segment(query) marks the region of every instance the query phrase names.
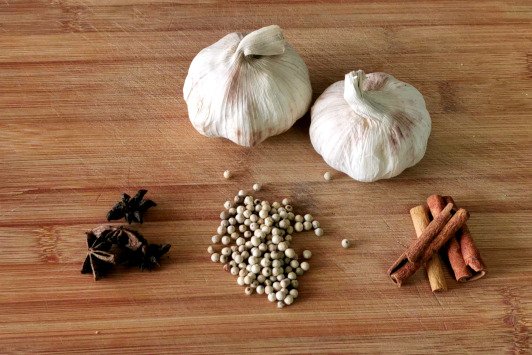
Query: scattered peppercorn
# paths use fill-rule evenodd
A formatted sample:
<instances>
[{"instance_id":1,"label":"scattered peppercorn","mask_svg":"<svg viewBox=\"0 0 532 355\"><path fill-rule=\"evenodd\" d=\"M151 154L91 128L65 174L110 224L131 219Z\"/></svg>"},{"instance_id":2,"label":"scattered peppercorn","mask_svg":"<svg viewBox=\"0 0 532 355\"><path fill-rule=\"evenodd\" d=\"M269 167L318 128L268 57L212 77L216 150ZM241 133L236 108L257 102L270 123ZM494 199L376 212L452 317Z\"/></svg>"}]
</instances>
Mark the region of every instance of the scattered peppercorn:
<instances>
[{"instance_id":1,"label":"scattered peppercorn","mask_svg":"<svg viewBox=\"0 0 532 355\"><path fill-rule=\"evenodd\" d=\"M330 172L326 172L324 175L324 179L327 181L333 180L332 179L332 174Z\"/></svg>"},{"instance_id":2,"label":"scattered peppercorn","mask_svg":"<svg viewBox=\"0 0 532 355\"><path fill-rule=\"evenodd\" d=\"M342 247L345 248L349 248L351 244L351 242L347 239L343 239L341 243Z\"/></svg>"}]
</instances>

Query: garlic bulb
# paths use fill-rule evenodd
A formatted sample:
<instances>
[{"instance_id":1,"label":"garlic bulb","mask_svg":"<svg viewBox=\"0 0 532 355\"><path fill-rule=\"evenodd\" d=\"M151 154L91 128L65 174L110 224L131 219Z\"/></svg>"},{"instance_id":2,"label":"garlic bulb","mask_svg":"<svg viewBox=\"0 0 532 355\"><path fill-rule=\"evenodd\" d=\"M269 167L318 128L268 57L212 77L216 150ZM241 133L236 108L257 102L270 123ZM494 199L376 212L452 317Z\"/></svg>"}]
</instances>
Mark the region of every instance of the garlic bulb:
<instances>
[{"instance_id":1,"label":"garlic bulb","mask_svg":"<svg viewBox=\"0 0 532 355\"><path fill-rule=\"evenodd\" d=\"M190 121L201 134L211 137L224 137L242 146L252 146L261 142L267 138L284 132L306 113L310 105L312 93L308 70L304 62L291 46L285 42L280 26L272 25L245 35L241 33L230 33L214 44L202 50L192 61L183 89L185 99L187 103Z\"/></svg>"},{"instance_id":2,"label":"garlic bulb","mask_svg":"<svg viewBox=\"0 0 532 355\"><path fill-rule=\"evenodd\" d=\"M431 120L421 93L412 86L397 79L386 73L371 73L366 75L363 70L346 74L345 81L335 82L318 98L311 110L310 137L314 148L330 166L345 173L359 181L370 182L399 175L405 169L418 163L424 155L431 128Z\"/></svg>"}]
</instances>

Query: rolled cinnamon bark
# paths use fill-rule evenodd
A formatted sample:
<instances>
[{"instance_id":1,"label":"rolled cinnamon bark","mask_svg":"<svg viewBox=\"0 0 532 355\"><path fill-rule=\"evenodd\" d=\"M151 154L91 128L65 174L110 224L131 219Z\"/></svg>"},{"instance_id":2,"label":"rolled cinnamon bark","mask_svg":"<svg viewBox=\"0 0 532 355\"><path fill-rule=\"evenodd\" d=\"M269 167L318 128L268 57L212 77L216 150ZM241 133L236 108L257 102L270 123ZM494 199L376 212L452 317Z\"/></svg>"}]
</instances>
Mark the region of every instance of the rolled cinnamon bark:
<instances>
[{"instance_id":1,"label":"rolled cinnamon bark","mask_svg":"<svg viewBox=\"0 0 532 355\"><path fill-rule=\"evenodd\" d=\"M466 282L472 275L469 269L464 260L460 246L460 244L454 235L446 244L447 255L456 280L460 282ZM427 198L427 203L433 218L436 218L442 211L445 205L445 202L442 196L438 195L432 195Z\"/></svg>"},{"instance_id":2,"label":"rolled cinnamon bark","mask_svg":"<svg viewBox=\"0 0 532 355\"><path fill-rule=\"evenodd\" d=\"M460 208L441 230L436 237L435 236L430 244L420 251L416 251L416 255L418 254L422 256L414 262L410 261L406 252L401 255L388 271L390 277L399 287L405 282L407 278L411 276L439 250L462 226L466 222L469 217L468 211ZM437 223L435 218L429 225L427 228L428 230L432 223Z\"/></svg>"},{"instance_id":3,"label":"rolled cinnamon bark","mask_svg":"<svg viewBox=\"0 0 532 355\"><path fill-rule=\"evenodd\" d=\"M438 216L434 218L432 222L424 229L420 237L407 249L405 253L410 262L416 263L422 256L425 249L429 246L432 241L444 227L451 218L451 212L455 206L452 204L448 204L441 212Z\"/></svg>"},{"instance_id":4,"label":"rolled cinnamon bark","mask_svg":"<svg viewBox=\"0 0 532 355\"><path fill-rule=\"evenodd\" d=\"M445 291L447 287L441 261L437 252L426 264L425 267L431 288L432 292ZM419 238L425 228L429 225L430 221L428 210L425 206L419 205L410 210L411 217L413 222L417 237Z\"/></svg>"},{"instance_id":5,"label":"rolled cinnamon bark","mask_svg":"<svg viewBox=\"0 0 532 355\"><path fill-rule=\"evenodd\" d=\"M457 233L457 235L461 250L461 253L464 261L467 266L472 269L473 273L472 277L469 278L469 281L477 280L483 277L487 273L487 269L476 247L470 231L466 223L461 228ZM454 201L451 196L444 196L443 199L446 203L452 203L454 206Z\"/></svg>"}]
</instances>

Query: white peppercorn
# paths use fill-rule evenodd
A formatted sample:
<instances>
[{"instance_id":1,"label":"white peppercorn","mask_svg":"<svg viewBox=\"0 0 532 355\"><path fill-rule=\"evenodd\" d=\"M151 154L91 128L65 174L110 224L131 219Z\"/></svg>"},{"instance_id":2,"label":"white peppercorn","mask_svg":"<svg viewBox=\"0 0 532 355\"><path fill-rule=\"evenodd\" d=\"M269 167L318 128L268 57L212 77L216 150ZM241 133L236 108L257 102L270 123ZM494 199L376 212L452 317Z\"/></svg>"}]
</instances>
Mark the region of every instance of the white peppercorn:
<instances>
[{"instance_id":1,"label":"white peppercorn","mask_svg":"<svg viewBox=\"0 0 532 355\"><path fill-rule=\"evenodd\" d=\"M292 280L291 282L291 286L294 288L298 288L299 284L299 281L297 280Z\"/></svg>"},{"instance_id":2,"label":"white peppercorn","mask_svg":"<svg viewBox=\"0 0 532 355\"><path fill-rule=\"evenodd\" d=\"M264 267L262 270L262 275L265 275L263 276L268 277L272 275L272 271L270 267Z\"/></svg>"},{"instance_id":3,"label":"white peppercorn","mask_svg":"<svg viewBox=\"0 0 532 355\"><path fill-rule=\"evenodd\" d=\"M237 275L238 275L240 270L239 269L238 267L234 266L233 266L230 271L232 275L236 276Z\"/></svg>"},{"instance_id":4,"label":"white peppercorn","mask_svg":"<svg viewBox=\"0 0 532 355\"><path fill-rule=\"evenodd\" d=\"M231 225L227 227L226 230L227 233L230 234L234 233L236 230L235 226Z\"/></svg>"},{"instance_id":5,"label":"white peppercorn","mask_svg":"<svg viewBox=\"0 0 532 355\"><path fill-rule=\"evenodd\" d=\"M265 290L264 286L260 285L259 284L256 288L257 295L258 294L262 294L260 295L264 294Z\"/></svg>"},{"instance_id":6,"label":"white peppercorn","mask_svg":"<svg viewBox=\"0 0 532 355\"><path fill-rule=\"evenodd\" d=\"M308 271L310 268L310 266L308 262L305 261L300 264L301 269L305 270L303 271Z\"/></svg>"},{"instance_id":7,"label":"white peppercorn","mask_svg":"<svg viewBox=\"0 0 532 355\"><path fill-rule=\"evenodd\" d=\"M293 296L289 295L288 295L284 298L284 302L286 305L290 305L292 304L294 300Z\"/></svg>"},{"instance_id":8,"label":"white peppercorn","mask_svg":"<svg viewBox=\"0 0 532 355\"><path fill-rule=\"evenodd\" d=\"M227 220L230 216L228 211L222 211L220 214L220 219L223 220Z\"/></svg>"},{"instance_id":9,"label":"white peppercorn","mask_svg":"<svg viewBox=\"0 0 532 355\"><path fill-rule=\"evenodd\" d=\"M304 259L310 259L312 256L312 252L309 250L304 250L302 254Z\"/></svg>"},{"instance_id":10,"label":"white peppercorn","mask_svg":"<svg viewBox=\"0 0 532 355\"><path fill-rule=\"evenodd\" d=\"M280 281L280 283L282 288L286 288L291 284L291 280L287 278Z\"/></svg>"},{"instance_id":11,"label":"white peppercorn","mask_svg":"<svg viewBox=\"0 0 532 355\"><path fill-rule=\"evenodd\" d=\"M294 250L295 249L289 248L285 250L284 253L286 257L291 258L295 257L296 254Z\"/></svg>"},{"instance_id":12,"label":"white peppercorn","mask_svg":"<svg viewBox=\"0 0 532 355\"><path fill-rule=\"evenodd\" d=\"M280 308L284 308L285 304L281 301L278 301L277 303L277 307Z\"/></svg>"},{"instance_id":13,"label":"white peppercorn","mask_svg":"<svg viewBox=\"0 0 532 355\"><path fill-rule=\"evenodd\" d=\"M311 222L307 221L306 220L303 224L303 228L306 232L307 231L312 229L312 225Z\"/></svg>"},{"instance_id":14,"label":"white peppercorn","mask_svg":"<svg viewBox=\"0 0 532 355\"><path fill-rule=\"evenodd\" d=\"M284 294L283 292L279 291L277 292L276 293L276 299L279 301L283 300L285 295Z\"/></svg>"},{"instance_id":15,"label":"white peppercorn","mask_svg":"<svg viewBox=\"0 0 532 355\"><path fill-rule=\"evenodd\" d=\"M304 216L304 220L308 222L312 222L313 220L313 219L312 215L308 214L305 214Z\"/></svg>"},{"instance_id":16,"label":"white peppercorn","mask_svg":"<svg viewBox=\"0 0 532 355\"><path fill-rule=\"evenodd\" d=\"M251 270L254 274L258 274L260 272L261 268L262 267L258 264L254 264L256 265L252 265Z\"/></svg>"},{"instance_id":17,"label":"white peppercorn","mask_svg":"<svg viewBox=\"0 0 532 355\"><path fill-rule=\"evenodd\" d=\"M251 196L246 196L244 199L244 203L245 205L249 205L253 204L253 197Z\"/></svg>"},{"instance_id":18,"label":"white peppercorn","mask_svg":"<svg viewBox=\"0 0 532 355\"><path fill-rule=\"evenodd\" d=\"M282 200L282 204L285 205L290 205L291 203L290 199L286 198Z\"/></svg>"},{"instance_id":19,"label":"white peppercorn","mask_svg":"<svg viewBox=\"0 0 532 355\"><path fill-rule=\"evenodd\" d=\"M209 246L207 250L209 254L213 254L215 251L216 250L212 247L214 246Z\"/></svg>"},{"instance_id":20,"label":"white peppercorn","mask_svg":"<svg viewBox=\"0 0 532 355\"><path fill-rule=\"evenodd\" d=\"M312 225L314 229L319 228L320 226L320 222L316 220L314 220L313 222L312 220Z\"/></svg>"},{"instance_id":21,"label":"white peppercorn","mask_svg":"<svg viewBox=\"0 0 532 355\"><path fill-rule=\"evenodd\" d=\"M232 207L228 209L228 212L230 216L236 215L236 209L233 207Z\"/></svg>"},{"instance_id":22,"label":"white peppercorn","mask_svg":"<svg viewBox=\"0 0 532 355\"><path fill-rule=\"evenodd\" d=\"M232 217L228 219L229 225L236 225L237 222L235 218L233 217Z\"/></svg>"},{"instance_id":23,"label":"white peppercorn","mask_svg":"<svg viewBox=\"0 0 532 355\"><path fill-rule=\"evenodd\" d=\"M231 244L231 238L229 236L225 235L222 238L222 244L225 245L229 245L230 242Z\"/></svg>"},{"instance_id":24,"label":"white peppercorn","mask_svg":"<svg viewBox=\"0 0 532 355\"><path fill-rule=\"evenodd\" d=\"M268 300L271 302L275 302L277 300L275 294L276 293L271 292L273 293L268 294Z\"/></svg>"},{"instance_id":25,"label":"white peppercorn","mask_svg":"<svg viewBox=\"0 0 532 355\"><path fill-rule=\"evenodd\" d=\"M293 280L297 279L297 274L294 272L290 272L289 274L288 272L287 278L291 280Z\"/></svg>"},{"instance_id":26,"label":"white peppercorn","mask_svg":"<svg viewBox=\"0 0 532 355\"><path fill-rule=\"evenodd\" d=\"M293 238L291 234L289 234L284 237L285 241L290 242L294 239Z\"/></svg>"},{"instance_id":27,"label":"white peppercorn","mask_svg":"<svg viewBox=\"0 0 532 355\"><path fill-rule=\"evenodd\" d=\"M231 248L227 247L223 247L225 248L222 248L221 253L222 255L226 256L231 255L232 251Z\"/></svg>"},{"instance_id":28,"label":"white peppercorn","mask_svg":"<svg viewBox=\"0 0 532 355\"><path fill-rule=\"evenodd\" d=\"M280 251L284 251L289 248L287 247L289 246L287 242L282 242L278 244L278 248Z\"/></svg>"},{"instance_id":29,"label":"white peppercorn","mask_svg":"<svg viewBox=\"0 0 532 355\"><path fill-rule=\"evenodd\" d=\"M241 286L244 286L245 285L244 278L243 276L239 276L237 279L237 284Z\"/></svg>"},{"instance_id":30,"label":"white peppercorn","mask_svg":"<svg viewBox=\"0 0 532 355\"><path fill-rule=\"evenodd\" d=\"M349 248L351 244L349 240L347 239L343 239L341 243L343 248Z\"/></svg>"},{"instance_id":31,"label":"white peppercorn","mask_svg":"<svg viewBox=\"0 0 532 355\"><path fill-rule=\"evenodd\" d=\"M228 220L221 220L220 222L220 226L224 227L228 227L230 224Z\"/></svg>"},{"instance_id":32,"label":"white peppercorn","mask_svg":"<svg viewBox=\"0 0 532 355\"><path fill-rule=\"evenodd\" d=\"M324 233L322 228L316 228L314 232L315 232L315 235L319 237L323 236Z\"/></svg>"},{"instance_id":33,"label":"white peppercorn","mask_svg":"<svg viewBox=\"0 0 532 355\"><path fill-rule=\"evenodd\" d=\"M299 266L299 261L294 259L295 260L291 260L290 263L290 265L294 270L298 268Z\"/></svg>"},{"instance_id":34,"label":"white peppercorn","mask_svg":"<svg viewBox=\"0 0 532 355\"><path fill-rule=\"evenodd\" d=\"M212 243L216 244L220 242L222 237L219 235L213 235L211 239Z\"/></svg>"},{"instance_id":35,"label":"white peppercorn","mask_svg":"<svg viewBox=\"0 0 532 355\"><path fill-rule=\"evenodd\" d=\"M289 293L294 299L298 297L298 290L296 289L291 289L289 292Z\"/></svg>"},{"instance_id":36,"label":"white peppercorn","mask_svg":"<svg viewBox=\"0 0 532 355\"><path fill-rule=\"evenodd\" d=\"M281 286L279 282L278 281L274 281L276 282L273 282L272 286L275 291L280 291L282 287Z\"/></svg>"},{"instance_id":37,"label":"white peppercorn","mask_svg":"<svg viewBox=\"0 0 532 355\"><path fill-rule=\"evenodd\" d=\"M332 174L329 172L325 172L324 177L324 178L326 181L330 181L332 178Z\"/></svg>"},{"instance_id":38,"label":"white peppercorn","mask_svg":"<svg viewBox=\"0 0 532 355\"><path fill-rule=\"evenodd\" d=\"M243 197L247 195L246 191L244 190L239 190L238 195L239 197Z\"/></svg>"},{"instance_id":39,"label":"white peppercorn","mask_svg":"<svg viewBox=\"0 0 532 355\"><path fill-rule=\"evenodd\" d=\"M242 276L243 277L247 275L247 271L245 270L245 266L244 268L240 268L240 264L239 266L240 270L239 271L239 276Z\"/></svg>"},{"instance_id":40,"label":"white peppercorn","mask_svg":"<svg viewBox=\"0 0 532 355\"><path fill-rule=\"evenodd\" d=\"M302 232L304 228L303 223L299 222L296 222L294 226L295 231L298 232Z\"/></svg>"},{"instance_id":41,"label":"white peppercorn","mask_svg":"<svg viewBox=\"0 0 532 355\"><path fill-rule=\"evenodd\" d=\"M262 284L263 283L264 283L266 279L264 275L260 274L257 277L257 281Z\"/></svg>"},{"instance_id":42,"label":"white peppercorn","mask_svg":"<svg viewBox=\"0 0 532 355\"><path fill-rule=\"evenodd\" d=\"M219 259L220 263L225 264L228 262L228 256L226 255L221 255Z\"/></svg>"},{"instance_id":43,"label":"white peppercorn","mask_svg":"<svg viewBox=\"0 0 532 355\"><path fill-rule=\"evenodd\" d=\"M274 290L272 286L270 285L266 285L268 286L265 286L264 290L267 295L272 294Z\"/></svg>"},{"instance_id":44,"label":"white peppercorn","mask_svg":"<svg viewBox=\"0 0 532 355\"><path fill-rule=\"evenodd\" d=\"M227 170L225 171L224 171L223 175L225 179L228 179L232 177L232 175L231 171Z\"/></svg>"},{"instance_id":45,"label":"white peppercorn","mask_svg":"<svg viewBox=\"0 0 532 355\"><path fill-rule=\"evenodd\" d=\"M222 226L219 226L217 230L217 233L221 235L225 234L226 232L226 227Z\"/></svg>"},{"instance_id":46,"label":"white peppercorn","mask_svg":"<svg viewBox=\"0 0 532 355\"><path fill-rule=\"evenodd\" d=\"M215 253L211 254L211 260L214 262L218 262L220 259L220 254L218 253Z\"/></svg>"},{"instance_id":47,"label":"white peppercorn","mask_svg":"<svg viewBox=\"0 0 532 355\"><path fill-rule=\"evenodd\" d=\"M253 190L258 192L259 191L261 190L261 185L257 183L256 182L253 186Z\"/></svg>"}]
</instances>

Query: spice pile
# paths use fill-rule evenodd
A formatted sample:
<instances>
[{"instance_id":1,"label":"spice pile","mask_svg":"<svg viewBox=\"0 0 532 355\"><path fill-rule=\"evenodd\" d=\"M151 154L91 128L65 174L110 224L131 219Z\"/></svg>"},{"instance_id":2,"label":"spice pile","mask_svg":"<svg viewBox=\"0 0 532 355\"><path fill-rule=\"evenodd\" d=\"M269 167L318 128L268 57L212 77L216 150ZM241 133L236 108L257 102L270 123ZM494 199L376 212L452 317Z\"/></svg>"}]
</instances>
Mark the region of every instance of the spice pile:
<instances>
[{"instance_id":1,"label":"spice pile","mask_svg":"<svg viewBox=\"0 0 532 355\"><path fill-rule=\"evenodd\" d=\"M168 252L170 245L149 244L145 238L138 232L124 227L100 226L86 233L87 237L88 253L81 270L81 274L92 273L95 280L100 279L109 271L114 264L121 264L127 266L137 266L142 270L151 270L154 266L158 266L161 256ZM108 221L124 218L130 224L134 221L142 224L142 214L151 207L156 205L153 201L142 199L148 190L140 190L133 198L126 194L122 194L122 200L116 203L106 216Z\"/></svg>"},{"instance_id":2,"label":"spice pile","mask_svg":"<svg viewBox=\"0 0 532 355\"><path fill-rule=\"evenodd\" d=\"M211 255L211 261L223 263L223 269L237 277L237 283L242 286L246 286L245 292L248 296L254 293L267 294L269 302L276 302L279 308L292 304L298 296L299 277L309 270L311 264L306 260L311 258L312 254L309 250L303 251L301 260L294 249L290 247L293 233L311 230L318 236L323 236L323 231L319 223L310 214L300 215L294 213L289 199L283 199L282 203L262 201L247 194L244 190L240 190L233 201L226 201L224 205L225 209L220 215L221 223L212 239L213 244L222 244L220 251L216 246L209 246L208 251ZM256 184L253 190L260 190L260 186Z\"/></svg>"},{"instance_id":3,"label":"spice pile","mask_svg":"<svg viewBox=\"0 0 532 355\"><path fill-rule=\"evenodd\" d=\"M388 271L389 276L399 287L423 265L426 267L432 291L446 290L446 285L442 267L437 253L443 246L456 280L462 282L477 280L486 274L486 268L476 247L466 223L470 214L465 210L456 206L451 196L432 195L427 198L428 209L422 205L412 208L410 212L418 238L396 261ZM429 208L433 218L430 223Z\"/></svg>"}]
</instances>

